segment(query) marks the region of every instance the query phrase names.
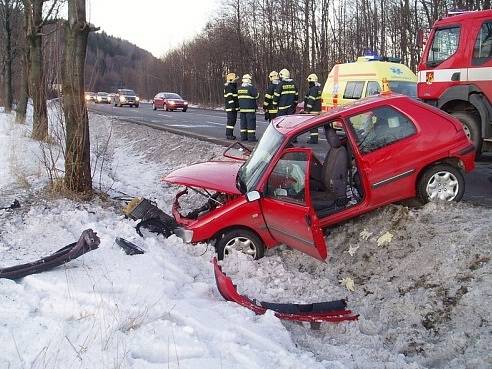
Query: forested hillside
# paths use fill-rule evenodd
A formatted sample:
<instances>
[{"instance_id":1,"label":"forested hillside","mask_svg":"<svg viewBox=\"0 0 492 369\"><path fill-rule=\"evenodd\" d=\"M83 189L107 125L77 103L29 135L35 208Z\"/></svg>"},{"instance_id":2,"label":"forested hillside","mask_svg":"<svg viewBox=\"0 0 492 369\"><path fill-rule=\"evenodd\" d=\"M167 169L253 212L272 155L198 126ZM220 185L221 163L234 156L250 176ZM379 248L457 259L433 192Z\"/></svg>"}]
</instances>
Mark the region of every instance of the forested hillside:
<instances>
[{"instance_id":1,"label":"forested hillside","mask_svg":"<svg viewBox=\"0 0 492 369\"><path fill-rule=\"evenodd\" d=\"M104 91L111 92L118 88L124 87L133 89L143 97L148 98L153 97L155 93L162 90L164 82L159 75L162 73L162 62L147 51L140 48L125 40L113 37L102 32L98 33L90 34L88 45L86 63L86 89L93 91Z\"/></svg>"}]
</instances>

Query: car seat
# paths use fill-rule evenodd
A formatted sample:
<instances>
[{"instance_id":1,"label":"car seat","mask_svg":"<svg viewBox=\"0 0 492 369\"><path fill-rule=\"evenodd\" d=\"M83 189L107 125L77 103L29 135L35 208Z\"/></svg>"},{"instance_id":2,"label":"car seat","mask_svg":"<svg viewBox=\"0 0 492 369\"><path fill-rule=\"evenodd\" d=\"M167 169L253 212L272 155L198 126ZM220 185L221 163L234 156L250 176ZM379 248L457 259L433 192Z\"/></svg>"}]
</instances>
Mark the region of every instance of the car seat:
<instances>
[{"instance_id":1,"label":"car seat","mask_svg":"<svg viewBox=\"0 0 492 369\"><path fill-rule=\"evenodd\" d=\"M311 195L313 206L320 217L328 215L339 206L344 206L347 202L347 198L346 191L347 187L348 161L348 154L347 150L342 144L337 134L334 129L330 127L325 129L326 138L330 148L323 163L321 174L321 180L325 191L312 191Z\"/></svg>"}]
</instances>

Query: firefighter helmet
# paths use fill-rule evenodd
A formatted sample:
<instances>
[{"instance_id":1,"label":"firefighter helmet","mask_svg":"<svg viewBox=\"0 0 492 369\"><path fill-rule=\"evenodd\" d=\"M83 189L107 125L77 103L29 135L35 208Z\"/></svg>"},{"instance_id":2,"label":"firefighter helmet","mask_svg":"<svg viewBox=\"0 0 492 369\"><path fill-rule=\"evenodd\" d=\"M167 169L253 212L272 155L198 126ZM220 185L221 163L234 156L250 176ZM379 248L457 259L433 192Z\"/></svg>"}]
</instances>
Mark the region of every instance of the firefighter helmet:
<instances>
[{"instance_id":1,"label":"firefighter helmet","mask_svg":"<svg viewBox=\"0 0 492 369\"><path fill-rule=\"evenodd\" d=\"M238 79L237 78L236 74L231 72L226 75L226 81L229 82L233 82Z\"/></svg>"},{"instance_id":2,"label":"firefighter helmet","mask_svg":"<svg viewBox=\"0 0 492 369\"><path fill-rule=\"evenodd\" d=\"M279 72L280 79L286 79L290 78L290 72L286 69L285 68L283 69Z\"/></svg>"},{"instance_id":3,"label":"firefighter helmet","mask_svg":"<svg viewBox=\"0 0 492 369\"><path fill-rule=\"evenodd\" d=\"M318 82L318 78L316 74L312 73L314 74L310 74L307 78L307 81L310 82Z\"/></svg>"},{"instance_id":4,"label":"firefighter helmet","mask_svg":"<svg viewBox=\"0 0 492 369\"><path fill-rule=\"evenodd\" d=\"M242 78L242 82L245 83L251 83L252 80L252 76L249 74L244 74Z\"/></svg>"},{"instance_id":5,"label":"firefighter helmet","mask_svg":"<svg viewBox=\"0 0 492 369\"><path fill-rule=\"evenodd\" d=\"M269 76L269 80L271 81L278 80L279 78L278 72L274 71L273 71L271 72L270 72Z\"/></svg>"}]
</instances>

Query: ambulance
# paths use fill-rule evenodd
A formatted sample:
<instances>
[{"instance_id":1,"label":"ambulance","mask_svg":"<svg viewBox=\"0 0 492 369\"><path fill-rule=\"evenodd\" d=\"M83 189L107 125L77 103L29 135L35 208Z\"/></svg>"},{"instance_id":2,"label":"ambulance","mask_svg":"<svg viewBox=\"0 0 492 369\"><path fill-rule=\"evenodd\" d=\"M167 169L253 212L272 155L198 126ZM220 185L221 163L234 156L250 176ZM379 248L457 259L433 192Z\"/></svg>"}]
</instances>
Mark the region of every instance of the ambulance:
<instances>
[{"instance_id":1,"label":"ambulance","mask_svg":"<svg viewBox=\"0 0 492 369\"><path fill-rule=\"evenodd\" d=\"M361 56L354 62L335 65L329 74L322 93L322 110L326 111L335 106L348 104L364 97L379 94L383 89L383 80L386 80L391 91L412 97L416 97L417 93L417 76L406 66L399 63L397 59L386 57Z\"/></svg>"}]
</instances>

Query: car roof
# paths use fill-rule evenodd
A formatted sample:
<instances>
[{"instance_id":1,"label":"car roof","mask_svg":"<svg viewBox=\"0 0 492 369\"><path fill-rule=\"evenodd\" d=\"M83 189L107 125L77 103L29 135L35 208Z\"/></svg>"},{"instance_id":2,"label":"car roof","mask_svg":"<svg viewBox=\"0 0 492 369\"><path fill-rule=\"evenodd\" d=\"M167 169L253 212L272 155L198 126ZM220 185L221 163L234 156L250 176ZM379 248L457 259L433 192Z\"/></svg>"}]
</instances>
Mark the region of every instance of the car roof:
<instances>
[{"instance_id":1,"label":"car roof","mask_svg":"<svg viewBox=\"0 0 492 369\"><path fill-rule=\"evenodd\" d=\"M379 106L381 102L394 103L399 100L405 99L415 101L409 97L400 94L392 93L387 93L368 97L361 99L349 104L330 109L329 111L318 115L304 114L290 115L277 118L273 121L275 127L281 134L296 134L301 131L305 130L307 125L321 121L331 120L341 116L347 116L357 112L362 109L369 109L373 106Z\"/></svg>"},{"instance_id":2,"label":"car roof","mask_svg":"<svg viewBox=\"0 0 492 369\"><path fill-rule=\"evenodd\" d=\"M387 61L371 60L364 57L360 57L354 62L337 64L338 72L338 77L340 81L352 80L354 81L381 80L386 77L389 80L395 80L417 82L417 77L406 65L399 63ZM336 69L334 66L330 72L327 80L334 79Z\"/></svg>"}]
</instances>

